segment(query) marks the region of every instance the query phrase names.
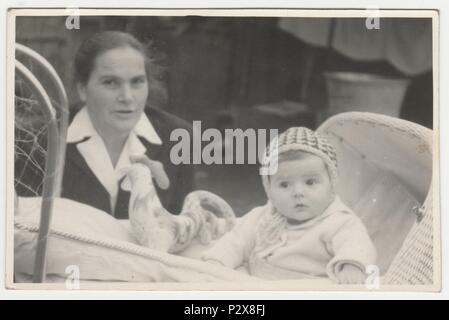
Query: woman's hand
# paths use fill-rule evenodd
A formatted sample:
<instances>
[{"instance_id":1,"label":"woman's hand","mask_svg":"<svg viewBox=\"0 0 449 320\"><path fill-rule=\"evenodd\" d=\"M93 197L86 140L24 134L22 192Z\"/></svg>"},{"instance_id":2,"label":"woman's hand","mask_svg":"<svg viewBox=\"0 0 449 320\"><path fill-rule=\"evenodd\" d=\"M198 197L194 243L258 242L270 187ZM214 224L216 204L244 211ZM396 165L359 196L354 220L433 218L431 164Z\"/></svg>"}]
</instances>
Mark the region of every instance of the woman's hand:
<instances>
[{"instance_id":1,"label":"woman's hand","mask_svg":"<svg viewBox=\"0 0 449 320\"><path fill-rule=\"evenodd\" d=\"M158 161L153 160L149 158L145 155L140 155L142 156L131 156L131 159L130 159L132 163L140 163L145 165L149 168L154 179L156 183L161 189L165 190L169 188L170 184L169 179L165 171L162 163Z\"/></svg>"},{"instance_id":2,"label":"woman's hand","mask_svg":"<svg viewBox=\"0 0 449 320\"><path fill-rule=\"evenodd\" d=\"M337 276L340 285L341 284L364 284L366 277L365 273L358 267L354 265L350 264L344 264L342 268L338 273Z\"/></svg>"}]
</instances>

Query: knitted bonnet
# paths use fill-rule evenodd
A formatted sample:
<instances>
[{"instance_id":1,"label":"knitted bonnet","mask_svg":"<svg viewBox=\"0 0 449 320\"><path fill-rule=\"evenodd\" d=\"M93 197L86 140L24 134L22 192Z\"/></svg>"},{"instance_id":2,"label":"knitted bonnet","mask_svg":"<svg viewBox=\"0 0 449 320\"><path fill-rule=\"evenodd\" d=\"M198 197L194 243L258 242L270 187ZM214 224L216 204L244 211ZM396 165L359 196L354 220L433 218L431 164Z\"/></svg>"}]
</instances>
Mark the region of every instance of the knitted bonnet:
<instances>
[{"instance_id":1,"label":"knitted bonnet","mask_svg":"<svg viewBox=\"0 0 449 320\"><path fill-rule=\"evenodd\" d=\"M281 134L271 142L265 153L265 158L261 166L267 168L271 165L274 156L277 151L278 158L283 153L294 150L308 152L321 158L324 162L328 170L332 186L335 188L337 180L337 159L335 151L332 145L323 137L317 133L305 127L292 127ZM269 193L269 178L266 174L262 175L263 185L268 195Z\"/></svg>"}]
</instances>

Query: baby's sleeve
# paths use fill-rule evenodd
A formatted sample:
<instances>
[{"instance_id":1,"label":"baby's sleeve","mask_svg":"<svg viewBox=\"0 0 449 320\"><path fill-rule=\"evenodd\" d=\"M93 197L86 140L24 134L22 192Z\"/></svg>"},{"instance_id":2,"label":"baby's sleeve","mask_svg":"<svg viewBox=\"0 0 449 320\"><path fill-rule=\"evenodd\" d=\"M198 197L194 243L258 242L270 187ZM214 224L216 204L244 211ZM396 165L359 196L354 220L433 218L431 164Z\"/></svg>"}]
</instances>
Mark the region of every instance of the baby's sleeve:
<instances>
[{"instance_id":1,"label":"baby's sleeve","mask_svg":"<svg viewBox=\"0 0 449 320\"><path fill-rule=\"evenodd\" d=\"M251 250L254 246L255 238L255 231L257 223L261 214L260 207L252 210L237 220L235 227L221 238L210 248L201 255L202 260L217 262L225 266L232 268L236 268L243 264L247 259Z\"/></svg>"},{"instance_id":2,"label":"baby's sleeve","mask_svg":"<svg viewBox=\"0 0 449 320\"><path fill-rule=\"evenodd\" d=\"M359 268L364 273L368 265L375 265L377 256L376 249L369 235L367 230L361 220L356 216L351 214L351 215L335 233L329 240L328 246L333 256L327 266L327 272L330 278L335 279L337 274L342 268L344 264L350 264Z\"/></svg>"}]
</instances>

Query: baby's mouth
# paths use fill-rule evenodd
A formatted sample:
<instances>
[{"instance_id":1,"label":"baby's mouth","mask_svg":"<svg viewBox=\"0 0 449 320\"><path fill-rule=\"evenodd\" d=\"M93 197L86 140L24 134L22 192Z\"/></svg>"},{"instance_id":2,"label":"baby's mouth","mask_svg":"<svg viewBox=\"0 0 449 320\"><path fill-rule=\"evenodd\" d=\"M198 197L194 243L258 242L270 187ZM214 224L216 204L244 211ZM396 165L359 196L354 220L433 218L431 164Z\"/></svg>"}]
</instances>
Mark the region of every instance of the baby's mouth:
<instances>
[{"instance_id":1,"label":"baby's mouth","mask_svg":"<svg viewBox=\"0 0 449 320\"><path fill-rule=\"evenodd\" d=\"M302 209L308 207L304 204L300 203L301 204L297 204L293 207L296 209Z\"/></svg>"}]
</instances>

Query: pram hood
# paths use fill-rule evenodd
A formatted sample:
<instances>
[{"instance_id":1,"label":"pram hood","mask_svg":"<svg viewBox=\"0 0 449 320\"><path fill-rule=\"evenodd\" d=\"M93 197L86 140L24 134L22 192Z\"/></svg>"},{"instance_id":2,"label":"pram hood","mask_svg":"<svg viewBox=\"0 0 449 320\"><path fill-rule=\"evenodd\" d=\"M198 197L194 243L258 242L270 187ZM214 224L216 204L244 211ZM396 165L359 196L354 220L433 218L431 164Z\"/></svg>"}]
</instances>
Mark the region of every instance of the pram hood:
<instances>
[{"instance_id":1,"label":"pram hood","mask_svg":"<svg viewBox=\"0 0 449 320\"><path fill-rule=\"evenodd\" d=\"M432 178L432 131L417 124L383 115L364 112L349 112L334 116L326 121L318 128L319 132L327 137L335 147L339 160L339 173L351 172L354 166L353 162L341 161L345 158L344 153L352 150L359 155L359 161L367 161L383 171L392 173L399 179L418 201L423 202L427 196ZM340 190L344 189L345 185L339 185ZM339 181L345 181L345 176Z\"/></svg>"}]
</instances>

